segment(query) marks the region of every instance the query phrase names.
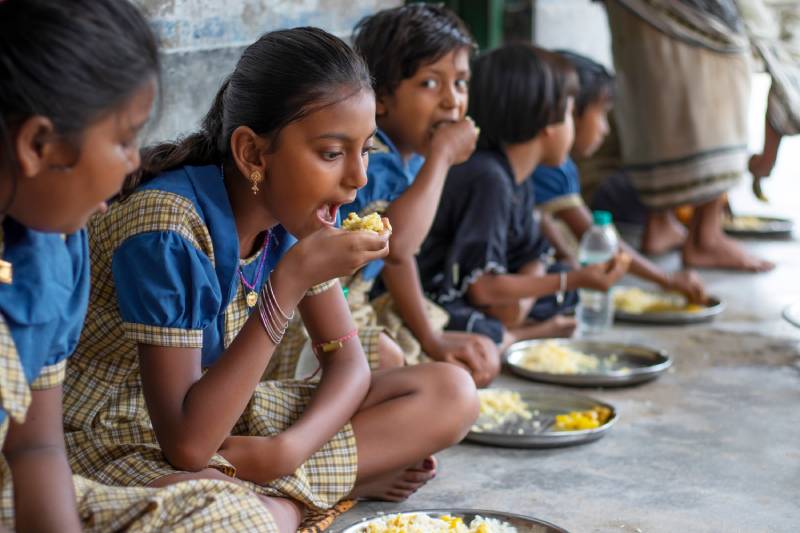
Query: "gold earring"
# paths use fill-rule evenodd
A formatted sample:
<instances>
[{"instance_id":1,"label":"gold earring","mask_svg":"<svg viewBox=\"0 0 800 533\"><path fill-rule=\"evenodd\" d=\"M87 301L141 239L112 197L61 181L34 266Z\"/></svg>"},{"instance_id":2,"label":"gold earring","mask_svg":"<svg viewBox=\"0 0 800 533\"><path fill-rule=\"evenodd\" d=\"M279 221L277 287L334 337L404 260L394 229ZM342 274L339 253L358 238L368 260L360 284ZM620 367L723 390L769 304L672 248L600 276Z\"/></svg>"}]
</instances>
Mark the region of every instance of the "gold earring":
<instances>
[{"instance_id":1,"label":"gold earring","mask_svg":"<svg viewBox=\"0 0 800 533\"><path fill-rule=\"evenodd\" d=\"M258 193L259 189L259 183L263 180L263 176L261 172L255 169L249 176L249 180L252 185L251 189L254 195Z\"/></svg>"}]
</instances>

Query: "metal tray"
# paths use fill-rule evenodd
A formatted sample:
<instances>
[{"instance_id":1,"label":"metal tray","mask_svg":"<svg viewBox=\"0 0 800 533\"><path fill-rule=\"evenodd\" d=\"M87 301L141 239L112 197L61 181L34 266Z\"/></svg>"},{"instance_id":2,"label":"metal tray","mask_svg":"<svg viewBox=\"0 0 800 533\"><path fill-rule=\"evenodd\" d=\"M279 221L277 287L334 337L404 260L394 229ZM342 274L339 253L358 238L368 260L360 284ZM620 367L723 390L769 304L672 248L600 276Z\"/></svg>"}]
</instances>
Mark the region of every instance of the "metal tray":
<instances>
[{"instance_id":1,"label":"metal tray","mask_svg":"<svg viewBox=\"0 0 800 533\"><path fill-rule=\"evenodd\" d=\"M614 407L608 404L589 397L550 389L537 388L517 390L534 415L530 420L516 419L508 421L497 427L490 430L476 431L475 427L483 422L481 417L464 439L476 443L502 447L523 448L555 448L592 442L604 436L616 422L618 416ZM602 406L610 409L612 414L608 421L603 425L594 429L570 431L554 431L555 415L575 411L587 410L596 406Z\"/></svg>"},{"instance_id":2,"label":"metal tray","mask_svg":"<svg viewBox=\"0 0 800 533\"><path fill-rule=\"evenodd\" d=\"M664 351L631 344L563 339L552 339L548 340L531 340L518 342L510 346L504 354L505 362L514 374L537 381L573 386L611 387L633 385L654 379L667 370L673 364L670 356ZM527 369L519 364L528 349L545 342L553 342L597 357L600 361L599 369L590 372L570 374L545 372Z\"/></svg>"},{"instance_id":3,"label":"metal tray","mask_svg":"<svg viewBox=\"0 0 800 533\"><path fill-rule=\"evenodd\" d=\"M708 305L702 310L695 312L686 312L684 311L670 312L630 313L615 308L615 320L626 322L666 325L692 324L697 323L707 322L712 320L723 312L725 308L724 303L716 297L708 296ZM619 291L626 288L627 287L620 287Z\"/></svg>"},{"instance_id":4,"label":"metal tray","mask_svg":"<svg viewBox=\"0 0 800 533\"><path fill-rule=\"evenodd\" d=\"M420 514L425 514L437 517L445 514L462 518L467 523L471 522L478 515L485 518L491 518L508 523L517 529L519 533L568 533L568 531L550 523L536 518L511 513L483 510L451 509L424 509L392 513L363 519L342 529L335 530L335 533L360 533L364 531L369 523L385 516Z\"/></svg>"},{"instance_id":5,"label":"metal tray","mask_svg":"<svg viewBox=\"0 0 800 533\"><path fill-rule=\"evenodd\" d=\"M797 302L786 307L782 312L782 317L788 322L794 326L800 328L800 302Z\"/></svg>"},{"instance_id":6,"label":"metal tray","mask_svg":"<svg viewBox=\"0 0 800 533\"><path fill-rule=\"evenodd\" d=\"M744 217L756 219L762 224L756 228L750 228L736 227L729 219L723 220L723 228L726 233L733 236L763 238L782 238L791 237L793 232L793 221L789 219L772 217L748 215L735 215L738 217Z\"/></svg>"}]
</instances>

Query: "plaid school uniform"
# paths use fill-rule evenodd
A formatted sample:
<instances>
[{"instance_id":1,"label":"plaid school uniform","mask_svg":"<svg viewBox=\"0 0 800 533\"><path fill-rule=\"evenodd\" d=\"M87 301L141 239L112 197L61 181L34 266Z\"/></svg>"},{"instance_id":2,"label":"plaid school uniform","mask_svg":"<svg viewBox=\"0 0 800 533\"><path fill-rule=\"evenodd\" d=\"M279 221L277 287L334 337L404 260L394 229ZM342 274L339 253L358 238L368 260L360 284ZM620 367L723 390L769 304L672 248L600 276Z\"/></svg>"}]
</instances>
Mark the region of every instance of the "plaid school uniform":
<instances>
[{"instance_id":1,"label":"plaid school uniform","mask_svg":"<svg viewBox=\"0 0 800 533\"><path fill-rule=\"evenodd\" d=\"M8 255L16 268L14 280L0 289L0 447L5 440L10 419L23 424L32 396L30 391L45 390L60 386L64 379L67 359L77 342L86 307L89 275L87 242L84 231L64 237L33 232L7 219L0 227L0 257L5 250L5 240L9 240ZM270 515L258 497L246 488L222 481L190 481L163 488L110 487L73 475L77 513L85 531L206 531L255 530L273 532L277 529ZM12 474L8 463L0 455L0 524L13 530L15 522Z\"/></svg>"},{"instance_id":2,"label":"plaid school uniform","mask_svg":"<svg viewBox=\"0 0 800 533\"><path fill-rule=\"evenodd\" d=\"M67 370L65 400L65 431L70 461L75 472L111 485L146 485L164 476L179 472L164 459L148 415L139 375L137 343L201 349L204 368L214 363L235 337L249 315L237 270L241 267L244 277L263 284L264 279L255 280L258 256L240 262L235 225L219 167L186 167L155 178L122 203L113 204L109 212L90 221L93 281L90 307L81 340ZM350 492L355 481L357 462L355 438L349 423L292 474L265 485L241 482L259 494L294 498L313 510L328 510ZM315 390L314 384L298 381L260 382L243 414L231 433L235 435L271 436L285 430L300 416ZM292 240L280 227L272 235L264 274L270 271ZM207 465L233 477L237 470L218 453Z\"/></svg>"}]
</instances>

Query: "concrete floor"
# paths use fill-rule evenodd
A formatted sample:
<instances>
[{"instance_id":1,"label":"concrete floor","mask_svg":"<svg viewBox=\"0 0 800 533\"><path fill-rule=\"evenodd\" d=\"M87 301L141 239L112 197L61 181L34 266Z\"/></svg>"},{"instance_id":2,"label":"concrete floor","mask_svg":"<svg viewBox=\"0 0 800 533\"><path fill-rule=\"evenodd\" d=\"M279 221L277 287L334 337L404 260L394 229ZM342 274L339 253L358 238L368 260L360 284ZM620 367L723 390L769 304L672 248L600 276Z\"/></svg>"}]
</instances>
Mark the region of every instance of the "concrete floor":
<instances>
[{"instance_id":1,"label":"concrete floor","mask_svg":"<svg viewBox=\"0 0 800 533\"><path fill-rule=\"evenodd\" d=\"M526 514L548 520L573 532L787 532L800 531L800 332L780 319L781 309L800 298L800 249L795 241L771 242L747 241L747 247L780 264L772 273L758 275L703 271L709 292L720 297L727 303L727 311L714 323L684 327L615 326L609 338L666 349L675 358L672 370L657 381L628 389L578 390L615 405L621 415L618 423L604 439L588 445L545 451L500 449L462 443L439 454L440 474L404 504L362 502L334 524L334 530L378 511L391 512L416 508L449 507L488 509ZM754 202L745 183L731 195L735 209L749 212L758 211L790 216L800 214L800 181L793 171L800 162L800 139L784 145L776 174L765 192L774 199L768 207ZM504 374L494 386L543 387ZM664 258L665 267L678 267L678 256Z\"/></svg>"}]
</instances>

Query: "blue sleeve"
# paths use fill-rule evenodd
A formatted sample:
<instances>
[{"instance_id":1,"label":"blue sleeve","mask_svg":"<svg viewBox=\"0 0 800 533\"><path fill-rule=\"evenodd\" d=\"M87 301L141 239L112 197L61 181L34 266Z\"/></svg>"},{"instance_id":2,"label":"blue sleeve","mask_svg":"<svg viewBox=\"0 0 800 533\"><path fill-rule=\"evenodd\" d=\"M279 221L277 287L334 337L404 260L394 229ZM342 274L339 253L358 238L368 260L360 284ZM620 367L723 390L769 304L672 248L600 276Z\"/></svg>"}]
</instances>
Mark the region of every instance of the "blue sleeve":
<instances>
[{"instance_id":1,"label":"blue sleeve","mask_svg":"<svg viewBox=\"0 0 800 533\"><path fill-rule=\"evenodd\" d=\"M375 153L370 156L367 172L368 180L367 184L358 191L355 201L341 208L343 219L351 212L359 214L366 210L370 212L374 211L383 212L388 204L398 198L409 186L408 181L402 170L398 165L394 155L389 153Z\"/></svg>"},{"instance_id":2,"label":"blue sleeve","mask_svg":"<svg viewBox=\"0 0 800 533\"><path fill-rule=\"evenodd\" d=\"M558 198L576 193L573 186L571 186L569 177L562 167L552 167L539 165L534 172L532 176L532 180L536 205L544 205Z\"/></svg>"},{"instance_id":3,"label":"blue sleeve","mask_svg":"<svg viewBox=\"0 0 800 533\"><path fill-rule=\"evenodd\" d=\"M112 268L120 314L126 326L126 333L137 341L169 346L184 345L174 339L175 330L197 332L204 329L215 320L222 308L222 292L212 263L208 256L179 234L171 231L139 233L128 239L119 246L113 255ZM195 347L198 339L194 335L186 345Z\"/></svg>"},{"instance_id":4,"label":"blue sleeve","mask_svg":"<svg viewBox=\"0 0 800 533\"><path fill-rule=\"evenodd\" d=\"M15 246L8 251L8 258L15 265L14 284L4 286L0 293L0 312L4 315L28 382L33 384L47 368L62 362L72 354L78 342L86 313L89 293L89 265L87 237L85 230L64 237L24 230Z\"/></svg>"},{"instance_id":5,"label":"blue sleeve","mask_svg":"<svg viewBox=\"0 0 800 533\"><path fill-rule=\"evenodd\" d=\"M90 281L90 264L87 232L82 230L77 233L64 238L68 254L72 258L73 274L73 282L71 294L64 307L58 326L58 333L54 338L53 346L44 366L55 365L71 355L77 346L83 326L88 306Z\"/></svg>"}]
</instances>

